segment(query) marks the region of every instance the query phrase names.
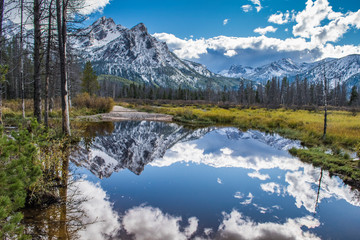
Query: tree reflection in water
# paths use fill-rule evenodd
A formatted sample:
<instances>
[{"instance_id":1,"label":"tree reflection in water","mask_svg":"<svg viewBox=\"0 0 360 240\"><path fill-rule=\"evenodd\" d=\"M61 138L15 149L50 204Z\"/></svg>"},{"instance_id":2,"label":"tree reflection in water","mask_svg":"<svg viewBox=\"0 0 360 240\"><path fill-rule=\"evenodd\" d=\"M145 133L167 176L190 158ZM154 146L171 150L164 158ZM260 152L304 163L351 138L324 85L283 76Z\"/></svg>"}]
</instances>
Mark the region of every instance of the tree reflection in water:
<instances>
[{"instance_id":1,"label":"tree reflection in water","mask_svg":"<svg viewBox=\"0 0 360 240\"><path fill-rule=\"evenodd\" d=\"M53 204L48 207L33 208L24 210L24 222L27 227L27 232L34 239L107 239L115 236L120 230L119 216L112 210L113 205L109 202L105 191L97 184L91 183L85 179L68 176L65 181L63 186L59 191L61 198L61 202L57 204ZM68 174L68 171L64 171L63 174Z\"/></svg>"}]
</instances>

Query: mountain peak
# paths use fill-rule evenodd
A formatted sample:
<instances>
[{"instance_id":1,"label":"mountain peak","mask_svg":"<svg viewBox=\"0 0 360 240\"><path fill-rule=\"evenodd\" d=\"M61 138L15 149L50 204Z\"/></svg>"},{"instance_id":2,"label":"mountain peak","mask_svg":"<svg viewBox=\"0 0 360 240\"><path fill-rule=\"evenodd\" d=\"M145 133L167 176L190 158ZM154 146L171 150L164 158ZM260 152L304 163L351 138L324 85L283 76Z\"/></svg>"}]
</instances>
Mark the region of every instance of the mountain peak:
<instances>
[{"instance_id":1,"label":"mountain peak","mask_svg":"<svg viewBox=\"0 0 360 240\"><path fill-rule=\"evenodd\" d=\"M133 31L147 32L147 28L146 27L144 24L145 23L140 23L138 24L132 28L130 29Z\"/></svg>"},{"instance_id":2,"label":"mountain peak","mask_svg":"<svg viewBox=\"0 0 360 240\"><path fill-rule=\"evenodd\" d=\"M108 25L106 24L116 25L113 19L111 18L107 18L104 16L100 18L92 24L93 26L98 25Z\"/></svg>"},{"instance_id":3,"label":"mountain peak","mask_svg":"<svg viewBox=\"0 0 360 240\"><path fill-rule=\"evenodd\" d=\"M78 34L72 39L73 47L78 49L78 53L82 58L93 62L93 67L98 74L103 74L119 76L134 81L139 81L151 85L176 88L180 87L199 88L205 86L206 82L211 80L211 85L222 87L225 85L232 87L238 85L238 79L231 79L222 77L211 72L203 65L179 59L174 53L170 52L165 42L161 42L149 34L145 25L140 23L130 29L113 23L113 20L102 17L92 25L78 31Z\"/></svg>"}]
</instances>

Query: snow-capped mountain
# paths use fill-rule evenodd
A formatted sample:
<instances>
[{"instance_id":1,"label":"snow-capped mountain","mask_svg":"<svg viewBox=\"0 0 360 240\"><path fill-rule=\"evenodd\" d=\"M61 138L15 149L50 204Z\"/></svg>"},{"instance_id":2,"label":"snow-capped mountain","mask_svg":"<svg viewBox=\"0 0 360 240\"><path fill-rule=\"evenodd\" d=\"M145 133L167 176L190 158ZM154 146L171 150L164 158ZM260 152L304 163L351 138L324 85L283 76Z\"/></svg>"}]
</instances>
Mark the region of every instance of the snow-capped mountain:
<instances>
[{"instance_id":1,"label":"snow-capped mountain","mask_svg":"<svg viewBox=\"0 0 360 240\"><path fill-rule=\"evenodd\" d=\"M85 141L81 142L79 148L73 152L70 158L75 163L88 169L94 174L100 178L106 177L110 177L112 173L126 168L138 175L143 171L145 166L155 159L160 158L165 154L165 151L178 142L183 141L189 141L199 138L214 128L206 128L193 131L173 123L155 122L144 121L140 122L133 121L115 122L113 132L105 135L97 136L93 139L90 147L86 147Z\"/></svg>"},{"instance_id":2,"label":"snow-capped mountain","mask_svg":"<svg viewBox=\"0 0 360 240\"><path fill-rule=\"evenodd\" d=\"M241 66L241 65L232 65L229 70L225 70L220 72L223 76L232 77L242 77L250 80L262 82L269 80L273 77L287 77L291 80L294 80L298 76L302 79L306 78L310 81L316 82L317 81L323 81L324 71L325 68L326 77L330 82L330 86L335 86L335 82L347 83L350 87L355 84L359 84L360 64L360 55L353 54L339 59L333 58L328 58L312 63L297 63L288 58L282 59L260 67L254 68Z\"/></svg>"},{"instance_id":3,"label":"snow-capped mountain","mask_svg":"<svg viewBox=\"0 0 360 240\"><path fill-rule=\"evenodd\" d=\"M258 81L266 81L274 77L288 76L289 74L293 75L294 74L299 74L302 70L307 69L308 65L304 64L300 66L292 61L292 60L288 58L282 59L263 66L255 68L249 67L245 67L241 65L235 65L231 66L229 70L225 70L221 72L222 75L230 77L242 77Z\"/></svg>"},{"instance_id":4,"label":"snow-capped mountain","mask_svg":"<svg viewBox=\"0 0 360 240\"><path fill-rule=\"evenodd\" d=\"M232 65L228 70L224 70L218 73L224 76L238 78L236 77L251 76L254 72L255 74L255 69L251 67L239 65Z\"/></svg>"},{"instance_id":5,"label":"snow-capped mountain","mask_svg":"<svg viewBox=\"0 0 360 240\"><path fill-rule=\"evenodd\" d=\"M228 78L211 72L203 65L189 61L182 60L169 50L165 42L158 41L156 38L149 34L145 25L141 23L130 29L117 24L110 18L102 17L91 25L76 32L75 37L71 41L72 46L84 60L90 60L98 74L103 74L119 76L137 82L166 87L188 87L193 88L204 87L209 80L215 86L223 86L232 87L237 86L239 79Z\"/></svg>"},{"instance_id":6,"label":"snow-capped mountain","mask_svg":"<svg viewBox=\"0 0 360 240\"><path fill-rule=\"evenodd\" d=\"M316 63L306 70L299 74L299 78L306 78L312 81L323 81L324 71L326 77L329 81L331 87L335 86L337 82L346 83L350 89L354 85L359 85L360 81L360 55L355 54L351 55L342 58L336 59L326 59Z\"/></svg>"}]
</instances>

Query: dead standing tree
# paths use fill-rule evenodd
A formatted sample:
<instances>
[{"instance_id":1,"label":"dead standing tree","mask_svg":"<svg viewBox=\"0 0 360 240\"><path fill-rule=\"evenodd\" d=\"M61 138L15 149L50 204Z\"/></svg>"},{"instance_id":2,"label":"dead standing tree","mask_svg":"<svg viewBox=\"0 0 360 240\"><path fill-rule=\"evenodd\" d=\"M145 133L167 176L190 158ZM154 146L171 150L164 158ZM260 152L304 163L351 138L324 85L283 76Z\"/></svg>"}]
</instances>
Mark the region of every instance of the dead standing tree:
<instances>
[{"instance_id":1,"label":"dead standing tree","mask_svg":"<svg viewBox=\"0 0 360 240\"><path fill-rule=\"evenodd\" d=\"M23 43L24 29L24 0L20 0L20 21L21 19L20 26L20 76L21 92L21 96L22 104L21 102L22 108L22 116L25 120L25 88L24 69L24 58L23 53L24 53L23 49L24 45Z\"/></svg>"},{"instance_id":2,"label":"dead standing tree","mask_svg":"<svg viewBox=\"0 0 360 240\"><path fill-rule=\"evenodd\" d=\"M4 80L5 70L4 66L1 64L3 64L2 60L3 48L3 43L2 45L3 39L2 33L3 31L3 21L5 0L0 0L0 125L2 125L2 85Z\"/></svg>"},{"instance_id":3,"label":"dead standing tree","mask_svg":"<svg viewBox=\"0 0 360 240\"><path fill-rule=\"evenodd\" d=\"M53 0L50 0L48 8L48 15L49 13L48 20L48 26L47 32L48 30L47 37L46 55L45 70L45 109L44 122L46 127L48 127L49 109L49 91L50 71L50 60L51 46L52 38L53 34L52 33L53 5Z\"/></svg>"},{"instance_id":4,"label":"dead standing tree","mask_svg":"<svg viewBox=\"0 0 360 240\"><path fill-rule=\"evenodd\" d=\"M41 36L41 7L42 1L38 0L34 0L33 10L34 36L34 59L33 57L34 63L34 115L38 122L41 123L42 119L41 114L41 52L41 43L42 45Z\"/></svg>"},{"instance_id":5,"label":"dead standing tree","mask_svg":"<svg viewBox=\"0 0 360 240\"><path fill-rule=\"evenodd\" d=\"M70 127L69 112L68 84L66 66L66 53L67 31L67 9L69 0L56 0L56 11L57 19L58 41L58 46L60 62L60 69L61 89L61 93L62 115L62 129L63 133L67 135L71 135Z\"/></svg>"},{"instance_id":6,"label":"dead standing tree","mask_svg":"<svg viewBox=\"0 0 360 240\"><path fill-rule=\"evenodd\" d=\"M322 138L324 139L326 138L327 128L327 82L326 78L325 63L324 65L324 76L323 74L324 82L323 94L324 102L324 129Z\"/></svg>"}]
</instances>

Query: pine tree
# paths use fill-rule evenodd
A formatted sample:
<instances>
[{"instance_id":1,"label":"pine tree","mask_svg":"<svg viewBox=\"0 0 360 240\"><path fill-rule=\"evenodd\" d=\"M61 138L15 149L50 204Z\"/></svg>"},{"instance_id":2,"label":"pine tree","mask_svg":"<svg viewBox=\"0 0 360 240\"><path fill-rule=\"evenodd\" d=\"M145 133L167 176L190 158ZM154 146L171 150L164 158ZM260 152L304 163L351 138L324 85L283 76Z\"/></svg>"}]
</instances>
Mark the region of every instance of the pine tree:
<instances>
[{"instance_id":1,"label":"pine tree","mask_svg":"<svg viewBox=\"0 0 360 240\"><path fill-rule=\"evenodd\" d=\"M349 105L355 105L359 97L358 90L357 92L357 87L355 86L353 86L351 92L350 98Z\"/></svg>"},{"instance_id":2,"label":"pine tree","mask_svg":"<svg viewBox=\"0 0 360 240\"><path fill-rule=\"evenodd\" d=\"M20 222L23 216L19 211L19 209L24 207L28 192L31 192L35 187L42 174L40 165L37 163L38 146L32 142L33 134L24 128L12 133L12 139L2 133L2 129L0 129L0 239L24 239L25 236L23 235L24 229Z\"/></svg>"},{"instance_id":3,"label":"pine tree","mask_svg":"<svg viewBox=\"0 0 360 240\"><path fill-rule=\"evenodd\" d=\"M98 81L97 82L97 77L93 69L90 61L87 61L84 68L83 73L82 81L81 83L82 91L85 92L89 93L91 95L95 94L95 92L99 90L100 87Z\"/></svg>"}]
</instances>

